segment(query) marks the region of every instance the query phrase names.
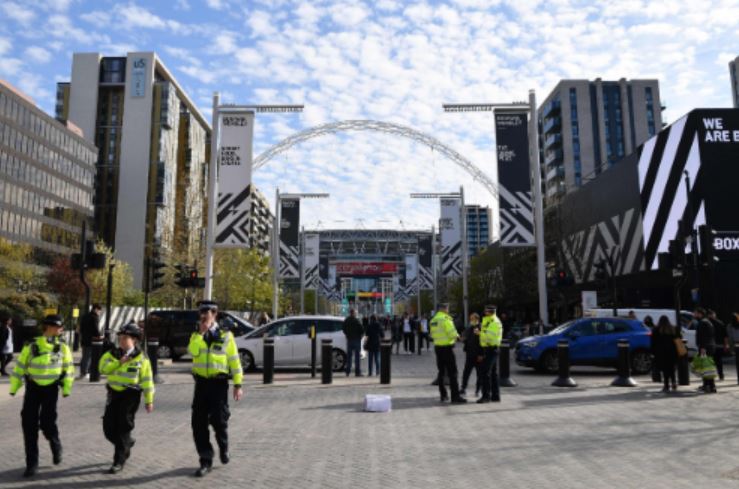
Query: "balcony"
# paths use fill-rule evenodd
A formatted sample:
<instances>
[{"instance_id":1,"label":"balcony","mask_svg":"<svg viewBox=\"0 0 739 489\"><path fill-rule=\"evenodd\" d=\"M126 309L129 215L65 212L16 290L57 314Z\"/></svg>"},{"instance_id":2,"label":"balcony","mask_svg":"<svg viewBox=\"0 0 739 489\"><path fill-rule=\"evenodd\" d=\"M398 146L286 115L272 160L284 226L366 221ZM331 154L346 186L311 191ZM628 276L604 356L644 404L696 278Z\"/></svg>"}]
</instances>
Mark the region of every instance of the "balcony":
<instances>
[{"instance_id":1,"label":"balcony","mask_svg":"<svg viewBox=\"0 0 739 489\"><path fill-rule=\"evenodd\" d=\"M545 163L548 167L552 163L556 161L561 161L563 157L562 149L557 149L551 150L545 153Z\"/></svg>"},{"instance_id":2,"label":"balcony","mask_svg":"<svg viewBox=\"0 0 739 489\"><path fill-rule=\"evenodd\" d=\"M544 142L544 148L547 149L554 147L559 147L562 142L562 138L561 134L555 133L549 135Z\"/></svg>"},{"instance_id":3,"label":"balcony","mask_svg":"<svg viewBox=\"0 0 739 489\"><path fill-rule=\"evenodd\" d=\"M544 133L547 134L557 129L561 128L561 117L554 117L552 118L546 119L543 128Z\"/></svg>"},{"instance_id":4,"label":"balcony","mask_svg":"<svg viewBox=\"0 0 739 489\"><path fill-rule=\"evenodd\" d=\"M542 110L542 117L547 118L551 115L558 114L561 108L561 102L558 100L553 100L546 104L545 104Z\"/></svg>"},{"instance_id":5,"label":"balcony","mask_svg":"<svg viewBox=\"0 0 739 489\"><path fill-rule=\"evenodd\" d=\"M547 172L546 177L546 181L549 181L555 178L561 178L563 179L565 175L565 170L563 166L557 166L552 168Z\"/></svg>"}]
</instances>

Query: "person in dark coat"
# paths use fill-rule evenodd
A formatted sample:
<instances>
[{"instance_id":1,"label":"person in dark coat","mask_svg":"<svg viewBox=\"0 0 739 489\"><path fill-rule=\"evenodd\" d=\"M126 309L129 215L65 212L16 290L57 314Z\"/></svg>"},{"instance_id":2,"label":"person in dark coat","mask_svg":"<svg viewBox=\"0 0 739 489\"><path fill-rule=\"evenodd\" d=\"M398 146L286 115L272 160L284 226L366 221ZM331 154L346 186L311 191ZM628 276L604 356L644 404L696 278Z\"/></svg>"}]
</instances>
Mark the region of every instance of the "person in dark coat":
<instances>
[{"instance_id":1,"label":"person in dark coat","mask_svg":"<svg viewBox=\"0 0 739 489\"><path fill-rule=\"evenodd\" d=\"M715 350L715 344L714 329L712 324L706 316L706 311L701 307L697 307L694 312L694 319L697 323L696 332L696 343L698 348L699 354L713 357ZM707 379L703 378L703 384L699 390L701 390L706 393L716 393L715 381L712 379Z\"/></svg>"},{"instance_id":2,"label":"person in dark coat","mask_svg":"<svg viewBox=\"0 0 739 489\"><path fill-rule=\"evenodd\" d=\"M356 311L350 308L350 314L345 320L343 324L343 331L346 337L347 347L347 352L346 375L349 376L351 371L352 359L354 359L356 376L362 376L361 371L360 363L361 345L364 334L364 329L362 324L356 316Z\"/></svg>"},{"instance_id":3,"label":"person in dark coat","mask_svg":"<svg viewBox=\"0 0 739 489\"><path fill-rule=\"evenodd\" d=\"M659 318L657 326L653 328L651 338L652 346L652 350L655 357L655 361L661 373L664 384L662 392L669 392L670 384L673 391L677 391L677 385L675 373L675 369L677 361L677 351L675 341L678 337L675 327L670 322L666 315L664 315Z\"/></svg>"},{"instance_id":4,"label":"person in dark coat","mask_svg":"<svg viewBox=\"0 0 739 489\"><path fill-rule=\"evenodd\" d=\"M716 365L717 373L720 380L724 380L723 360L723 356L729 352L729 341L727 327L720 319L718 319L715 311L709 309L706 314L714 329L714 340L716 345L713 356L714 361Z\"/></svg>"},{"instance_id":5,"label":"person in dark coat","mask_svg":"<svg viewBox=\"0 0 739 489\"><path fill-rule=\"evenodd\" d=\"M12 361L13 355L13 332L11 328L12 320L10 314L4 313L0 313L0 375L4 376L8 376L6 369L7 365Z\"/></svg>"},{"instance_id":6,"label":"person in dark coat","mask_svg":"<svg viewBox=\"0 0 739 489\"><path fill-rule=\"evenodd\" d=\"M464 396L472 370L474 369L476 373L476 396L480 392L480 370L481 360L483 353L480 343L480 316L476 313L470 314L470 323L462 335L463 345L463 350L465 353L465 363L463 371L460 395Z\"/></svg>"},{"instance_id":7,"label":"person in dark coat","mask_svg":"<svg viewBox=\"0 0 739 489\"><path fill-rule=\"evenodd\" d=\"M80 319L80 344L82 348L82 354L80 362L80 378L89 377L89 372L92 355L92 345L93 339L100 336L100 329L99 325L102 308L100 304L93 304L91 310Z\"/></svg>"},{"instance_id":8,"label":"person in dark coat","mask_svg":"<svg viewBox=\"0 0 739 489\"><path fill-rule=\"evenodd\" d=\"M375 315L371 315L366 331L366 349L368 353L368 375L373 376L373 366L374 364L376 374L379 375L380 365L379 355L380 353L380 344L384 334L383 330Z\"/></svg>"}]
</instances>

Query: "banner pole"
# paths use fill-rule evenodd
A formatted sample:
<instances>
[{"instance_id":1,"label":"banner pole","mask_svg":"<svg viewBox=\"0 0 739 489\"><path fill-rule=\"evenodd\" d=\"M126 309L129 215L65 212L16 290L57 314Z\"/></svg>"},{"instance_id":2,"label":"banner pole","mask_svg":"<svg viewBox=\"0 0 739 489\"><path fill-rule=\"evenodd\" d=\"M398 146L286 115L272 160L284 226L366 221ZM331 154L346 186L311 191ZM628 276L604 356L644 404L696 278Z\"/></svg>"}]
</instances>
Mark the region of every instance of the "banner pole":
<instances>
[{"instance_id":1,"label":"banner pole","mask_svg":"<svg viewBox=\"0 0 739 489\"><path fill-rule=\"evenodd\" d=\"M460 227L462 242L462 267L463 289L463 303L464 323L465 329L467 328L469 319L469 308L468 285L468 248L466 226L466 214L464 192L463 186L460 186L460 213L461 217L460 222Z\"/></svg>"},{"instance_id":2,"label":"banner pole","mask_svg":"<svg viewBox=\"0 0 739 489\"><path fill-rule=\"evenodd\" d=\"M533 193L535 217L535 234L537 253L537 280L539 300L539 317L544 326L549 325L545 261L543 210L543 202L541 190L541 174L539 166L538 135L535 91L532 88L529 92L529 140L530 170L533 175Z\"/></svg>"},{"instance_id":3,"label":"banner pole","mask_svg":"<svg viewBox=\"0 0 739 489\"><path fill-rule=\"evenodd\" d=\"M212 300L214 266L213 259L213 250L215 238L215 234L217 210L217 186L218 170L217 172L218 158L219 110L220 100L220 94L214 91L213 98L211 140L210 147L211 151L210 158L208 200L208 213L206 247L206 260L205 283L203 295L203 300Z\"/></svg>"},{"instance_id":4,"label":"banner pole","mask_svg":"<svg viewBox=\"0 0 739 489\"><path fill-rule=\"evenodd\" d=\"M300 233L300 255L299 259L300 277L300 314L303 315L305 314L305 245L306 247L305 238L305 232L304 227L301 227Z\"/></svg>"},{"instance_id":5,"label":"banner pole","mask_svg":"<svg viewBox=\"0 0 739 489\"><path fill-rule=\"evenodd\" d=\"M273 269L272 320L277 319L278 315L279 291L279 276L280 254L279 240L280 230L280 195L279 188L276 188L275 193L275 213L273 229L273 242L272 261Z\"/></svg>"}]
</instances>

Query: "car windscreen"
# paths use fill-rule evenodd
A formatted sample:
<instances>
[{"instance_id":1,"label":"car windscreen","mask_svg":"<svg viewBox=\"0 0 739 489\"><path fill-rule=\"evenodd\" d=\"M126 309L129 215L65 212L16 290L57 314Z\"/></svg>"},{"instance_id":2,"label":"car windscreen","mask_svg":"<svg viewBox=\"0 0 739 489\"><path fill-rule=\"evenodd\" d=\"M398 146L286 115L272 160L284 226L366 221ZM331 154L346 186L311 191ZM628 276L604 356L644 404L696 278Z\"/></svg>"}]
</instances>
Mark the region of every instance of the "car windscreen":
<instances>
[{"instance_id":1,"label":"car windscreen","mask_svg":"<svg viewBox=\"0 0 739 489\"><path fill-rule=\"evenodd\" d=\"M548 335L556 335L560 334L570 327L574 322L575 321L569 321L557 327L548 333Z\"/></svg>"}]
</instances>

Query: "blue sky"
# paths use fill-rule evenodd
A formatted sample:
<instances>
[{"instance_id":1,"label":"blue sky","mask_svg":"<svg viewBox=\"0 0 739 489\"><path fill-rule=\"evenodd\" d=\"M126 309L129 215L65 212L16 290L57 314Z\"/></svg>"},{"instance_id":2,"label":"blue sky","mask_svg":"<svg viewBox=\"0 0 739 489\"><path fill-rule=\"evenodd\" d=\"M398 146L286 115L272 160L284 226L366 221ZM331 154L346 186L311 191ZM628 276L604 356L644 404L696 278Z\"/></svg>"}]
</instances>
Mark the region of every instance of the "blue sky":
<instances>
[{"instance_id":1,"label":"blue sky","mask_svg":"<svg viewBox=\"0 0 739 489\"><path fill-rule=\"evenodd\" d=\"M0 7L0 76L30 94L44 110L53 114L55 82L69 80L72 52L95 50L111 57L135 50L156 52L209 119L212 93L218 90L226 103L305 103L303 115L260 115L255 136L255 156L292 133L323 123L351 119L373 119L407 125L436 137L496 179L492 116L488 114L443 114L442 102L507 101L524 99L532 87L541 101L561 78L658 78L668 123L694 107L727 107L732 103L727 63L739 54L739 1L656 1L626 0L600 3L569 0L461 0L440 2L360 1L284 1L178 0L162 1L2 0ZM413 191L451 191L463 184L471 202L495 206L492 196L462 170L427 147L407 139L375 133L344 133L312 140L295 147L255 173L255 182L271 200L276 185L288 192L329 191L332 199L305 203L302 223L308 227L430 227L438 220L438 203L408 199Z\"/></svg>"}]
</instances>

